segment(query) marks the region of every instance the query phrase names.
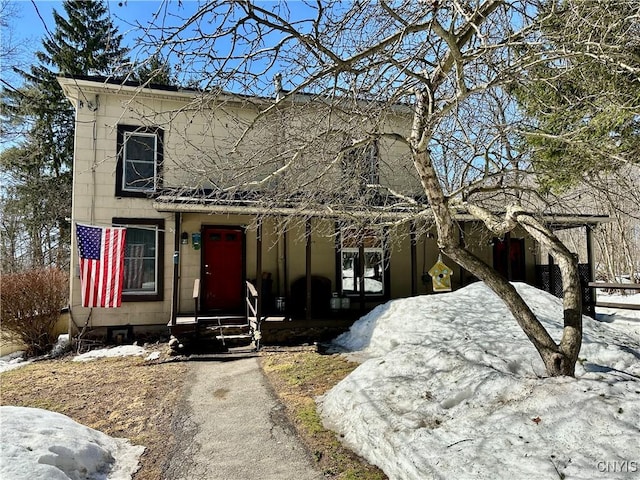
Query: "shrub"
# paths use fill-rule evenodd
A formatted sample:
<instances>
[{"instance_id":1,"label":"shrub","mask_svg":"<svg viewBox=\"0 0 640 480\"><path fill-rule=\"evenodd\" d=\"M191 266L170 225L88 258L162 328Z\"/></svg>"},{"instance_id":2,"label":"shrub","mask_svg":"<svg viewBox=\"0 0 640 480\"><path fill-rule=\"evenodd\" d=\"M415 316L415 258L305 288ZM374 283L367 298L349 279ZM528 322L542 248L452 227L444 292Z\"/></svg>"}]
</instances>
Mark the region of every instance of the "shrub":
<instances>
[{"instance_id":1,"label":"shrub","mask_svg":"<svg viewBox=\"0 0 640 480\"><path fill-rule=\"evenodd\" d=\"M67 304L68 296L68 276L59 269L43 269L3 275L0 278L0 307L2 326L3 330L25 345L27 356L41 355L49 351L56 341L55 327L60 317L62 308Z\"/></svg>"}]
</instances>

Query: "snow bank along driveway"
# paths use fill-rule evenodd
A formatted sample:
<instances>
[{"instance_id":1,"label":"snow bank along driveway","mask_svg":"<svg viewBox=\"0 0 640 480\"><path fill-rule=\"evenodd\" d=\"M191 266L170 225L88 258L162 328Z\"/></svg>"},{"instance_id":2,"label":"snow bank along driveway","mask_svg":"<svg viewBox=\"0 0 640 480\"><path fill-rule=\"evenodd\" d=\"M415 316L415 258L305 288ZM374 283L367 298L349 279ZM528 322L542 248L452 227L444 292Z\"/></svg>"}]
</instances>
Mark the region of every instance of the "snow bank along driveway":
<instances>
[{"instance_id":1,"label":"snow bank along driveway","mask_svg":"<svg viewBox=\"0 0 640 480\"><path fill-rule=\"evenodd\" d=\"M393 301L378 307L334 342L364 361L357 369L318 401L326 425L342 435L344 443L382 469L392 479L551 479L640 478L640 338L584 316L584 339L575 378L545 378L542 360L501 301L481 282L455 292ZM556 340L561 336L562 316L560 300L525 284L516 284L518 290Z\"/></svg>"}]
</instances>

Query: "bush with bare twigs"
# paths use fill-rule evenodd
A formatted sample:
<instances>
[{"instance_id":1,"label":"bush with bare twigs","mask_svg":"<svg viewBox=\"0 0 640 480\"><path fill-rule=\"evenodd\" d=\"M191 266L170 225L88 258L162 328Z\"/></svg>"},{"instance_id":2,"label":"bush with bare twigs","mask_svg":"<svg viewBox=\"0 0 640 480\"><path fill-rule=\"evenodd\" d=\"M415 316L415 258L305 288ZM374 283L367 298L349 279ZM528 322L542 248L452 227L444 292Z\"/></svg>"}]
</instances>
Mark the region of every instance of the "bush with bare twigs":
<instances>
[{"instance_id":1,"label":"bush with bare twigs","mask_svg":"<svg viewBox=\"0 0 640 480\"><path fill-rule=\"evenodd\" d=\"M42 269L4 275L0 277L1 286L0 291L0 303L2 323L2 330L24 344L28 356L40 355L49 351L56 340L55 333L55 326L60 317L62 308L66 305L68 298L68 277L63 271L56 269Z\"/></svg>"}]
</instances>

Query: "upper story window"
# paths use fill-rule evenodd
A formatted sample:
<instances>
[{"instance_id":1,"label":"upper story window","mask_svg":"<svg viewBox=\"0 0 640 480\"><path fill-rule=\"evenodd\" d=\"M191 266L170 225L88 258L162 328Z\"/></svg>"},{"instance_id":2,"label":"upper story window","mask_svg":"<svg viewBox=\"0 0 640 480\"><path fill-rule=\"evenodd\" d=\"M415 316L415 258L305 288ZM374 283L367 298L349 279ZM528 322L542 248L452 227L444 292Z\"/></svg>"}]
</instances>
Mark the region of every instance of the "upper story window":
<instances>
[{"instance_id":1,"label":"upper story window","mask_svg":"<svg viewBox=\"0 0 640 480\"><path fill-rule=\"evenodd\" d=\"M379 149L377 140L373 140L363 145L357 146L347 151L343 157L342 164L342 169L344 178L353 183L360 189L363 189L366 185L379 183Z\"/></svg>"},{"instance_id":2,"label":"upper story window","mask_svg":"<svg viewBox=\"0 0 640 480\"><path fill-rule=\"evenodd\" d=\"M157 191L161 185L161 174L163 155L163 131L159 128L154 128L118 125L118 155L116 189L116 196L146 196Z\"/></svg>"}]
</instances>

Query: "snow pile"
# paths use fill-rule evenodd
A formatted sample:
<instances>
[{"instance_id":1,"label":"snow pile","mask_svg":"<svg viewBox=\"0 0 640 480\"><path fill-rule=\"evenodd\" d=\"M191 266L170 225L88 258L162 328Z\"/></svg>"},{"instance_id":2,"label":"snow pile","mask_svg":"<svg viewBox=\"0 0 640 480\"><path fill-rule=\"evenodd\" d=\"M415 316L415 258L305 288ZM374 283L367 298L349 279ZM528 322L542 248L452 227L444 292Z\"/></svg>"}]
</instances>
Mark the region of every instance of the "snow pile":
<instances>
[{"instance_id":1,"label":"snow pile","mask_svg":"<svg viewBox=\"0 0 640 480\"><path fill-rule=\"evenodd\" d=\"M0 357L0 373L18 368L32 362L28 361L24 361L24 351L16 351L16 352Z\"/></svg>"},{"instance_id":2,"label":"snow pile","mask_svg":"<svg viewBox=\"0 0 640 480\"><path fill-rule=\"evenodd\" d=\"M73 361L79 362L83 362L95 360L99 358L112 357L139 356L144 356L147 352L145 348L135 345L124 345L116 347L92 350L77 356L73 358Z\"/></svg>"},{"instance_id":3,"label":"snow pile","mask_svg":"<svg viewBox=\"0 0 640 480\"><path fill-rule=\"evenodd\" d=\"M71 349L71 345L70 338L69 334L62 334L59 335L56 343L53 347L50 356L54 358L61 356L65 353Z\"/></svg>"},{"instance_id":4,"label":"snow pile","mask_svg":"<svg viewBox=\"0 0 640 480\"><path fill-rule=\"evenodd\" d=\"M148 356L146 356L144 360L146 361L150 361L159 360L160 358L160 352L158 351L153 351L155 352L151 352Z\"/></svg>"},{"instance_id":5,"label":"snow pile","mask_svg":"<svg viewBox=\"0 0 640 480\"><path fill-rule=\"evenodd\" d=\"M576 378L540 378L545 370L537 353L502 302L481 282L455 292L393 301L381 306L354 324L351 330L336 339L335 343L358 356L365 362L318 401L326 426L338 432L349 447L384 470L391 479L457 478L462 479L562 478L573 479L636 478L640 470L640 357L640 339L585 317L585 331ZM561 336L562 316L560 300L525 284L515 285L555 340Z\"/></svg>"},{"instance_id":6,"label":"snow pile","mask_svg":"<svg viewBox=\"0 0 640 480\"><path fill-rule=\"evenodd\" d=\"M127 440L114 438L77 423L64 415L40 409L9 406L1 406L0 411L1 428L0 433L1 444L0 453L0 478L7 479L51 480L122 480L129 479L138 468L138 459L144 450L144 446L132 446Z\"/></svg>"},{"instance_id":7,"label":"snow pile","mask_svg":"<svg viewBox=\"0 0 640 480\"><path fill-rule=\"evenodd\" d=\"M615 328L623 328L627 331L632 333L640 338L640 310L622 309L617 309L602 307L597 307L596 310L600 321L606 322ZM598 301L635 305L640 305L640 293L632 295L608 294L598 289L597 294Z\"/></svg>"}]
</instances>

